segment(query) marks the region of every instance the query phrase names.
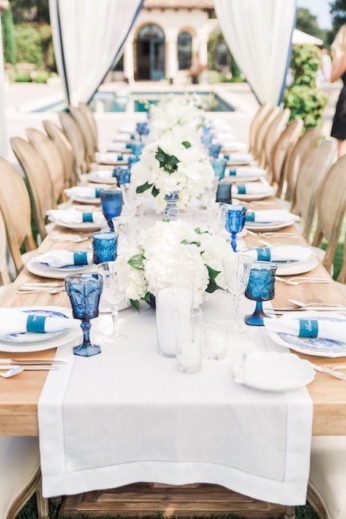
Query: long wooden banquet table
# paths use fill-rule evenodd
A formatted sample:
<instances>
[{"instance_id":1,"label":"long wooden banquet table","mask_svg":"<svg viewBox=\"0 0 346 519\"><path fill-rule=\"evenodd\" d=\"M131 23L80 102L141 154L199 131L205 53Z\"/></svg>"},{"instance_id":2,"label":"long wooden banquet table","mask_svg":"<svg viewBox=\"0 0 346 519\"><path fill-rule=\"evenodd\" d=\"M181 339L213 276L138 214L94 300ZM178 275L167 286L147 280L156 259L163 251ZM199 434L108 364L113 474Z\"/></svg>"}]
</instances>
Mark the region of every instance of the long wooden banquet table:
<instances>
[{"instance_id":1,"label":"long wooden banquet table","mask_svg":"<svg viewBox=\"0 0 346 519\"><path fill-rule=\"evenodd\" d=\"M170 487L166 485L137 484L103 493L93 492L78 496L69 496L63 508L64 515L72 515L78 512L96 516L108 513L117 513L124 516L147 515L153 514L160 510L168 515L208 515L234 512L251 517L270 517L284 513L283 507L254 500L214 485L188 485L184 487ZM4 436L38 436L38 402L47 374L46 372L36 372L24 371L16 377L9 379L0 378L0 434ZM316 373L315 380L307 387L313 402L313 435L344 435L346 431L346 399L345 382L323 373ZM321 300L326 303L346 304L345 298L334 283L326 284L303 284L299 286L293 286L280 282L276 282L276 296L273 302L274 308L290 306L288 299L292 298L307 302ZM18 290L19 284L44 281L24 269L0 304L5 307L38 305L71 306L66 292L55 294L43 293L21 294ZM50 250L71 248L71 241L53 241L49 235L38 248L40 253ZM345 363L343 359L308 357L315 363L324 366L334 366ZM307 244L294 225L279 231L298 233L297 237L286 240L287 244ZM315 270L303 276L322 277L330 277L323 266L319 265ZM261 237L248 234L244 239L248 246L261 246ZM0 359L30 358L32 354L0 353ZM274 198L268 199L268 206L263 205L249 204L252 209L272 209ZM272 244L282 244L286 239L278 236L265 239ZM55 356L55 350L39 352L39 357L49 359ZM73 249L85 249L85 243L73 243ZM65 230L57 227L52 234L64 234ZM292 509L287 517L294 517Z\"/></svg>"}]
</instances>

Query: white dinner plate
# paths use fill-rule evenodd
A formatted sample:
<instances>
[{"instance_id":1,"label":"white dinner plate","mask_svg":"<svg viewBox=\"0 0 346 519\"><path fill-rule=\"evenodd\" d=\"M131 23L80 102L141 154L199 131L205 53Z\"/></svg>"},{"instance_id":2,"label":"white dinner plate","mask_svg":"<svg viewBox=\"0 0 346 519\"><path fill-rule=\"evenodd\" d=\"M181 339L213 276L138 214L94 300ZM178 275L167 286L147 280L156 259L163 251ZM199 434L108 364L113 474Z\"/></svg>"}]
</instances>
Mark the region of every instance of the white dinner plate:
<instances>
[{"instance_id":1,"label":"white dinner plate","mask_svg":"<svg viewBox=\"0 0 346 519\"><path fill-rule=\"evenodd\" d=\"M292 263L289 263L285 265L278 265L277 269L276 274L282 276L288 276L297 275L309 272L316 268L319 263L317 258L312 251L307 261L300 261Z\"/></svg>"},{"instance_id":2,"label":"white dinner plate","mask_svg":"<svg viewBox=\"0 0 346 519\"><path fill-rule=\"evenodd\" d=\"M292 220L287 221L273 222L264 223L252 222L246 222L245 225L249 230L256 232L273 231L287 227L292 225L297 222L296 218L292 217Z\"/></svg>"},{"instance_id":3,"label":"white dinner plate","mask_svg":"<svg viewBox=\"0 0 346 519\"><path fill-rule=\"evenodd\" d=\"M231 141L223 143L221 141L220 143L222 146L222 153L226 153L244 152L247 148L246 144L242 143L244 142L239 142L235 141L233 142Z\"/></svg>"},{"instance_id":4,"label":"white dinner plate","mask_svg":"<svg viewBox=\"0 0 346 519\"><path fill-rule=\"evenodd\" d=\"M58 336L56 336L49 338L46 337L38 342L22 342L10 343L0 338L0 352L19 353L34 352L43 351L54 348L57 348L61 346L69 345L73 346L77 345L82 335L81 329L74 328L72 329L67 329ZM47 311L58 312L65 315L67 317L71 317L71 310L67 308L55 306L48 306L43 308ZM42 310L42 307L36 306L30 307L23 307L22 310ZM46 336L51 334L30 334L33 335L37 335Z\"/></svg>"},{"instance_id":5,"label":"white dinner plate","mask_svg":"<svg viewBox=\"0 0 346 519\"><path fill-rule=\"evenodd\" d=\"M345 337L345 343L319 338L301 338L291 335L266 331L266 332L273 342L290 349L307 355L333 358L346 357L346 334ZM317 314L311 311L304 312L292 312L288 315L283 316L281 319L291 319L295 317L300 318L310 318L344 321L346 326L346 317L343 315L319 312Z\"/></svg>"},{"instance_id":6,"label":"white dinner plate","mask_svg":"<svg viewBox=\"0 0 346 519\"><path fill-rule=\"evenodd\" d=\"M132 150L130 149L124 149L118 152L110 152L105 154L105 156L98 157L97 163L99 164L108 165L115 165L120 161L116 158L111 156L115 154L115 153L123 155L126 154L131 154Z\"/></svg>"},{"instance_id":7,"label":"white dinner plate","mask_svg":"<svg viewBox=\"0 0 346 519\"><path fill-rule=\"evenodd\" d=\"M29 272L35 275L46 278L55 279L64 279L65 277L73 272L89 271L94 270L97 268L95 265L79 266L73 266L78 268L73 270L69 269L63 269L53 268L37 263L32 260L27 263L26 266Z\"/></svg>"},{"instance_id":8,"label":"white dinner plate","mask_svg":"<svg viewBox=\"0 0 346 519\"><path fill-rule=\"evenodd\" d=\"M51 218L50 217L50 221L56 225L69 229L77 231L87 231L100 230L102 227L107 225L106 221L102 223L89 222L73 223L67 223Z\"/></svg>"},{"instance_id":9,"label":"white dinner plate","mask_svg":"<svg viewBox=\"0 0 346 519\"><path fill-rule=\"evenodd\" d=\"M117 180L115 177L105 178L101 178L96 171L95 173L90 173L88 176L88 181L93 183L102 184L112 185L117 184Z\"/></svg>"},{"instance_id":10,"label":"white dinner plate","mask_svg":"<svg viewBox=\"0 0 346 519\"><path fill-rule=\"evenodd\" d=\"M233 374L237 383L242 384L254 389L272 392L278 392L295 390L303 387L312 382L315 376L315 370L309 361L303 360L297 356L289 353L269 352L252 352L254 353L244 354L235 361L233 368Z\"/></svg>"},{"instance_id":11,"label":"white dinner plate","mask_svg":"<svg viewBox=\"0 0 346 519\"><path fill-rule=\"evenodd\" d=\"M26 333L28 332L13 333L1 338L1 341L8 343L28 343L39 342L53 338L60 335L66 331L66 328L52 332L42 333ZM66 314L57 311L49 310L46 308L29 307L27 308L18 308L23 312L29 314L34 314L39 316L54 317L58 317L67 318Z\"/></svg>"},{"instance_id":12,"label":"white dinner plate","mask_svg":"<svg viewBox=\"0 0 346 519\"><path fill-rule=\"evenodd\" d=\"M83 204L100 205L101 200L99 199L101 198L85 198L77 196L71 196L70 199L74 202L80 203Z\"/></svg>"},{"instance_id":13,"label":"white dinner plate","mask_svg":"<svg viewBox=\"0 0 346 519\"><path fill-rule=\"evenodd\" d=\"M262 192L263 193L244 194L232 193L232 198L233 198L246 201L252 201L261 200L270 196L273 196L274 194L273 188L269 187L267 190Z\"/></svg>"}]
</instances>

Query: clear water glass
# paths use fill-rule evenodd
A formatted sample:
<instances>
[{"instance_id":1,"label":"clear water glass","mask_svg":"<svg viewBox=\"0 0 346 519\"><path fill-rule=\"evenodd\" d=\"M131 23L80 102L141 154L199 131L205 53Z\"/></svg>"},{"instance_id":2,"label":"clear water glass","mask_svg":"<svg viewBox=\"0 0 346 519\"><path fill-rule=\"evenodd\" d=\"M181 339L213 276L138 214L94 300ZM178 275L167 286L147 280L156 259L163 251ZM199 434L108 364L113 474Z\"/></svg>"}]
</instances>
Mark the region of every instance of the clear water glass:
<instances>
[{"instance_id":1,"label":"clear water glass","mask_svg":"<svg viewBox=\"0 0 346 519\"><path fill-rule=\"evenodd\" d=\"M233 302L233 318L230 323L231 330L237 333L245 333L248 329L243 321L239 319L239 308L241 295L243 295L248 284L251 268L255 260L248 256L230 252L223 260L223 266L227 291L231 294Z\"/></svg>"},{"instance_id":2,"label":"clear water glass","mask_svg":"<svg viewBox=\"0 0 346 519\"><path fill-rule=\"evenodd\" d=\"M176 319L177 326L176 329L176 366L179 371L188 374L193 374L199 372L202 366L203 335L202 326L202 313L201 309L193 309L190 313L182 312L177 312Z\"/></svg>"},{"instance_id":3,"label":"clear water glass","mask_svg":"<svg viewBox=\"0 0 346 519\"><path fill-rule=\"evenodd\" d=\"M228 334L228 327L226 323L222 321L219 314L215 312L203 312L203 358L211 360L222 360L227 356Z\"/></svg>"},{"instance_id":4,"label":"clear water glass","mask_svg":"<svg viewBox=\"0 0 346 519\"><path fill-rule=\"evenodd\" d=\"M115 261L110 262L105 262L98 265L99 272L103 279L103 297L109 304L111 308L112 322L111 326L102 328L101 336L104 341L113 344L115 344L120 341L122 342L126 341L127 337L119 332L119 317L118 319L119 305L125 300L126 282L123 276L119 275L117 271L117 266Z\"/></svg>"},{"instance_id":5,"label":"clear water glass","mask_svg":"<svg viewBox=\"0 0 346 519\"><path fill-rule=\"evenodd\" d=\"M134 185L134 184L129 183L121 185L121 189L123 194L124 206L124 208L129 215L134 216L136 215L140 201L140 197L136 194L136 189Z\"/></svg>"},{"instance_id":6,"label":"clear water glass","mask_svg":"<svg viewBox=\"0 0 346 519\"><path fill-rule=\"evenodd\" d=\"M270 317L263 312L263 301L273 300L275 293L275 274L277 269L277 265L269 262L262 262L258 261L253 264L251 271L248 284L244 296L251 300L256 301L256 305L254 313L245 317L246 324L253 326L263 326L263 317Z\"/></svg>"},{"instance_id":7,"label":"clear water glass","mask_svg":"<svg viewBox=\"0 0 346 519\"><path fill-rule=\"evenodd\" d=\"M113 218L113 223L115 231L119 236L118 240L120 244L128 243L131 239L132 229L133 217L130 215L121 215L121 216Z\"/></svg>"},{"instance_id":8,"label":"clear water glass","mask_svg":"<svg viewBox=\"0 0 346 519\"><path fill-rule=\"evenodd\" d=\"M243 229L245 225L247 209L245 206L237 205L229 205L227 209L225 226L226 230L230 233L231 237L231 246L233 251L236 252L237 250L237 236Z\"/></svg>"},{"instance_id":9,"label":"clear water glass","mask_svg":"<svg viewBox=\"0 0 346 519\"><path fill-rule=\"evenodd\" d=\"M103 280L101 275L96 273L82 273L68 276L65 279L65 287L71 303L72 308L73 318L81 320L81 326L83 333L83 339L81 344L73 348L74 354L79 356L88 357L101 353L101 346L92 344L90 340L90 333L91 325L90 320L99 316L99 304L103 286Z\"/></svg>"}]
</instances>

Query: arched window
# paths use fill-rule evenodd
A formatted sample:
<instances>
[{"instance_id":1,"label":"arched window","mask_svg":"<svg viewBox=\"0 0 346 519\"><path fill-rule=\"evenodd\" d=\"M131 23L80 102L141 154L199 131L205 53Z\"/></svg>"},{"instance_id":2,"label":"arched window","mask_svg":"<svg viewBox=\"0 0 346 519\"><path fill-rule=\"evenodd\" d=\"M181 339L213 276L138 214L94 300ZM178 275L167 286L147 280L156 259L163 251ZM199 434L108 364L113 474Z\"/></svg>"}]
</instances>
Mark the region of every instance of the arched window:
<instances>
[{"instance_id":1,"label":"arched window","mask_svg":"<svg viewBox=\"0 0 346 519\"><path fill-rule=\"evenodd\" d=\"M142 80L162 80L165 76L165 39L164 34L161 28L154 24L148 24L141 28L137 36L137 79Z\"/></svg>"},{"instance_id":2,"label":"arched window","mask_svg":"<svg viewBox=\"0 0 346 519\"><path fill-rule=\"evenodd\" d=\"M179 70L185 70L191 68L192 58L192 37L190 33L186 32L181 32L178 37L178 66Z\"/></svg>"}]
</instances>

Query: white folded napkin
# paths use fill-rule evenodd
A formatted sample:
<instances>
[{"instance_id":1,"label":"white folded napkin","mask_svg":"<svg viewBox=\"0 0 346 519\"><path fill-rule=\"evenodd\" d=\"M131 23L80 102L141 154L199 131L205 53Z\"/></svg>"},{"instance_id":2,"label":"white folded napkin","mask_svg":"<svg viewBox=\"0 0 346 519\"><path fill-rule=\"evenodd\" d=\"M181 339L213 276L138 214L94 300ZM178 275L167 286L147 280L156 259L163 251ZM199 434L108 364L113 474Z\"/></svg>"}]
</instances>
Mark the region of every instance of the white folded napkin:
<instances>
[{"instance_id":1,"label":"white folded napkin","mask_svg":"<svg viewBox=\"0 0 346 519\"><path fill-rule=\"evenodd\" d=\"M92 199L96 198L100 198L100 194L102 190L102 188L96 188L84 186L74 186L74 187L67 189L64 190L66 194L69 198L79 197L80 198L88 198Z\"/></svg>"},{"instance_id":2,"label":"white folded napkin","mask_svg":"<svg viewBox=\"0 0 346 519\"><path fill-rule=\"evenodd\" d=\"M256 176L264 178L267 175L266 170L260 168L243 166L244 167L232 168L231 168L226 171L226 176L227 174L230 178L231 181L232 177L236 177L251 178Z\"/></svg>"},{"instance_id":3,"label":"white folded napkin","mask_svg":"<svg viewBox=\"0 0 346 519\"><path fill-rule=\"evenodd\" d=\"M246 218L246 222L267 223L286 222L299 221L300 219L298 216L284 210L277 210L272 210L247 211Z\"/></svg>"},{"instance_id":4,"label":"white folded napkin","mask_svg":"<svg viewBox=\"0 0 346 519\"><path fill-rule=\"evenodd\" d=\"M232 188L232 194L236 195L237 194L242 195L261 194L268 193L268 197L270 194L274 194L274 190L272 186L266 185L262 183L250 183L248 184L241 184L233 185Z\"/></svg>"},{"instance_id":5,"label":"white folded napkin","mask_svg":"<svg viewBox=\"0 0 346 519\"><path fill-rule=\"evenodd\" d=\"M213 135L215 136L215 139L221 143L224 141L232 140L234 138L234 134L233 131L220 131L216 130Z\"/></svg>"},{"instance_id":6,"label":"white folded napkin","mask_svg":"<svg viewBox=\"0 0 346 519\"><path fill-rule=\"evenodd\" d=\"M265 328L268 332L283 333L303 338L315 338L317 337L336 341L344 343L346 342L346 322L326 320L306 317L308 318L285 318L279 319L265 318L263 319Z\"/></svg>"},{"instance_id":7,"label":"white folded napkin","mask_svg":"<svg viewBox=\"0 0 346 519\"><path fill-rule=\"evenodd\" d=\"M260 261L283 261L287 260L302 261L307 261L311 255L311 251L309 247L305 247L292 245L287 246L260 247L250 250L244 251L243 253L252 257Z\"/></svg>"},{"instance_id":8,"label":"white folded napkin","mask_svg":"<svg viewBox=\"0 0 346 519\"><path fill-rule=\"evenodd\" d=\"M247 162L248 163L253 161L253 157L251 154L247 153L231 153L233 154L229 155L228 161L234 163L243 163Z\"/></svg>"},{"instance_id":9,"label":"white folded napkin","mask_svg":"<svg viewBox=\"0 0 346 519\"><path fill-rule=\"evenodd\" d=\"M220 144L222 144L222 148L226 150L229 149L233 151L245 151L247 147L243 142L236 141L232 140L223 140L225 141L220 141Z\"/></svg>"},{"instance_id":10,"label":"white folded napkin","mask_svg":"<svg viewBox=\"0 0 346 519\"><path fill-rule=\"evenodd\" d=\"M95 212L83 212L78 210L72 209L66 210L51 210L47 211L47 215L51 217L54 221L68 224L91 223L95 223L104 224L106 220L101 212L93 211Z\"/></svg>"},{"instance_id":11,"label":"white folded napkin","mask_svg":"<svg viewBox=\"0 0 346 519\"><path fill-rule=\"evenodd\" d=\"M62 330L68 328L78 328L80 325L80 320L60 317L41 316L35 313L32 314L20 311L18 309L0 308L0 338L15 333L23 333L27 332L32 333L47 333Z\"/></svg>"},{"instance_id":12,"label":"white folded napkin","mask_svg":"<svg viewBox=\"0 0 346 519\"><path fill-rule=\"evenodd\" d=\"M33 263L38 263L47 265L53 268L59 268L67 266L80 265L88 265L92 264L92 257L93 255L91 251L79 251L57 250L53 250L34 257L31 261Z\"/></svg>"},{"instance_id":13,"label":"white folded napkin","mask_svg":"<svg viewBox=\"0 0 346 519\"><path fill-rule=\"evenodd\" d=\"M135 133L136 131L136 122L132 121L128 121L123 123L119 126L119 132L130 133Z\"/></svg>"},{"instance_id":14,"label":"white folded napkin","mask_svg":"<svg viewBox=\"0 0 346 519\"><path fill-rule=\"evenodd\" d=\"M124 142L111 142L113 143L109 143L107 147L107 150L111 152L120 152L126 150L126 143Z\"/></svg>"},{"instance_id":15,"label":"white folded napkin","mask_svg":"<svg viewBox=\"0 0 346 519\"><path fill-rule=\"evenodd\" d=\"M113 141L118 142L128 142L131 140L131 136L127 134L121 133L117 133L113 135Z\"/></svg>"},{"instance_id":16,"label":"white folded napkin","mask_svg":"<svg viewBox=\"0 0 346 519\"><path fill-rule=\"evenodd\" d=\"M96 162L104 164L114 164L118 162L124 158L122 157L123 156L116 153L103 153L97 152L95 155ZM121 156L122 158L118 158Z\"/></svg>"}]
</instances>

